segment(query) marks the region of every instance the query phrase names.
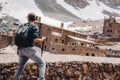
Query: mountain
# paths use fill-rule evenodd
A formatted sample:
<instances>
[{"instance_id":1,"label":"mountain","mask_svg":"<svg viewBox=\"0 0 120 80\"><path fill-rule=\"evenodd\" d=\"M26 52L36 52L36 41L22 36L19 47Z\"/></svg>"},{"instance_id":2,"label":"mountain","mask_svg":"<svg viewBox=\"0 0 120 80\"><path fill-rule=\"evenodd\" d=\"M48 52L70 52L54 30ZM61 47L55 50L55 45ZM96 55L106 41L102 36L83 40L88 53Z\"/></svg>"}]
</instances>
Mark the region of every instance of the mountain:
<instances>
[{"instance_id":1,"label":"mountain","mask_svg":"<svg viewBox=\"0 0 120 80\"><path fill-rule=\"evenodd\" d=\"M82 16L84 14L87 15L89 16L87 17L93 16L91 15L96 16L94 17L93 18L95 18L96 17L96 20L98 15L99 16L103 18L105 16L109 16L120 17L120 0L70 0L72 1L68 0L64 0L66 3L70 5L77 10L78 10L78 14L79 12ZM92 19L92 17L91 18Z\"/></svg>"},{"instance_id":2,"label":"mountain","mask_svg":"<svg viewBox=\"0 0 120 80\"><path fill-rule=\"evenodd\" d=\"M113 16L119 18L120 16L120 1L118 0L35 0L36 3L39 8L40 10L41 8L41 10L45 16L53 17L59 20L65 21L69 21L84 20L95 20L104 19L104 17Z\"/></svg>"},{"instance_id":3,"label":"mountain","mask_svg":"<svg viewBox=\"0 0 120 80\"><path fill-rule=\"evenodd\" d=\"M7 15L6 15L1 18L0 19L0 32L9 32L17 28L18 28L18 27L21 23L19 20L14 18L14 17Z\"/></svg>"},{"instance_id":4,"label":"mountain","mask_svg":"<svg viewBox=\"0 0 120 80\"><path fill-rule=\"evenodd\" d=\"M29 1L25 0L1 0L0 2L3 6L3 11L10 15L15 17L21 20L22 21L24 20L25 22L24 17L25 17L27 13L32 11L36 13L38 15L42 16L46 16L57 19L57 20L66 21L70 21L83 20L93 20L104 19L104 17L113 16L119 18L120 16L120 0L33 0Z\"/></svg>"},{"instance_id":5,"label":"mountain","mask_svg":"<svg viewBox=\"0 0 120 80\"><path fill-rule=\"evenodd\" d=\"M14 17L15 19L19 19L22 23L26 22L26 15L30 12L35 12L37 15L42 17L42 18L41 22L46 23L51 25L60 26L61 22L64 22L66 26L71 23L66 23L68 22L79 23L79 21L85 21L85 23L87 23L86 21L96 20L100 20L105 18L106 17L113 16L117 18L118 19L120 19L120 0L0 0L0 17L3 16L7 15ZM85 24L86 25L89 27L89 25ZM84 26L83 24L82 26Z\"/></svg>"}]
</instances>

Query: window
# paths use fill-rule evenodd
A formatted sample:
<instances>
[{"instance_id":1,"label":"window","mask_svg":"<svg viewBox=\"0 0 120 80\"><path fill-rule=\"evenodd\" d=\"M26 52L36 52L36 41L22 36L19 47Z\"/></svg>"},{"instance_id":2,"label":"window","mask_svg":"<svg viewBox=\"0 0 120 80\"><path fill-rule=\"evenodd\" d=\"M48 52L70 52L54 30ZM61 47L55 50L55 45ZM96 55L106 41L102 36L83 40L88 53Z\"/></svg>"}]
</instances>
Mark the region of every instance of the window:
<instances>
[{"instance_id":1,"label":"window","mask_svg":"<svg viewBox=\"0 0 120 80\"><path fill-rule=\"evenodd\" d=\"M74 47L72 50L75 51Z\"/></svg>"},{"instance_id":2,"label":"window","mask_svg":"<svg viewBox=\"0 0 120 80\"><path fill-rule=\"evenodd\" d=\"M52 50L55 50L55 48L52 48Z\"/></svg>"},{"instance_id":3,"label":"window","mask_svg":"<svg viewBox=\"0 0 120 80\"><path fill-rule=\"evenodd\" d=\"M95 54L92 54L92 56L95 56Z\"/></svg>"},{"instance_id":4,"label":"window","mask_svg":"<svg viewBox=\"0 0 120 80\"><path fill-rule=\"evenodd\" d=\"M50 31L50 28L48 28L48 31Z\"/></svg>"},{"instance_id":5,"label":"window","mask_svg":"<svg viewBox=\"0 0 120 80\"><path fill-rule=\"evenodd\" d=\"M112 32L112 30L109 31Z\"/></svg>"},{"instance_id":6,"label":"window","mask_svg":"<svg viewBox=\"0 0 120 80\"><path fill-rule=\"evenodd\" d=\"M81 43L81 47L82 46L85 44Z\"/></svg>"},{"instance_id":7,"label":"window","mask_svg":"<svg viewBox=\"0 0 120 80\"><path fill-rule=\"evenodd\" d=\"M74 45L77 45L75 42Z\"/></svg>"},{"instance_id":8,"label":"window","mask_svg":"<svg viewBox=\"0 0 120 80\"><path fill-rule=\"evenodd\" d=\"M63 49L62 47L62 51L65 51L64 47Z\"/></svg>"},{"instance_id":9,"label":"window","mask_svg":"<svg viewBox=\"0 0 120 80\"><path fill-rule=\"evenodd\" d=\"M62 40L62 44L64 44L64 40Z\"/></svg>"},{"instance_id":10,"label":"window","mask_svg":"<svg viewBox=\"0 0 120 80\"><path fill-rule=\"evenodd\" d=\"M109 24L110 28L112 25L113 24Z\"/></svg>"},{"instance_id":11,"label":"window","mask_svg":"<svg viewBox=\"0 0 120 80\"><path fill-rule=\"evenodd\" d=\"M89 56L89 53L86 53L86 56Z\"/></svg>"},{"instance_id":12,"label":"window","mask_svg":"<svg viewBox=\"0 0 120 80\"><path fill-rule=\"evenodd\" d=\"M59 41L57 40L59 39L55 39L55 42Z\"/></svg>"}]
</instances>

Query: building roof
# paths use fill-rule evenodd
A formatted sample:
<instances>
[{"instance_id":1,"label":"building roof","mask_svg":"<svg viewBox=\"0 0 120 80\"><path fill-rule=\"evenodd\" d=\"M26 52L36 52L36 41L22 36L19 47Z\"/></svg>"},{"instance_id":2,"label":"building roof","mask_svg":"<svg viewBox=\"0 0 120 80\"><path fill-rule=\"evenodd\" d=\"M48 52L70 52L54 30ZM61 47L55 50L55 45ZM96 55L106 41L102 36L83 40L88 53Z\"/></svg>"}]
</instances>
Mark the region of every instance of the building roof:
<instances>
[{"instance_id":1,"label":"building roof","mask_svg":"<svg viewBox=\"0 0 120 80\"><path fill-rule=\"evenodd\" d=\"M92 43L96 44L96 42L91 41L87 39L76 37L75 36L67 35L68 37L73 39L76 40L85 42Z\"/></svg>"},{"instance_id":2,"label":"building roof","mask_svg":"<svg viewBox=\"0 0 120 80\"><path fill-rule=\"evenodd\" d=\"M72 30L70 30L67 28L63 28L56 26L50 25L43 23L40 24L48 25L47 26L59 29L72 32L83 35L88 36L88 34L84 33L77 32Z\"/></svg>"}]
</instances>

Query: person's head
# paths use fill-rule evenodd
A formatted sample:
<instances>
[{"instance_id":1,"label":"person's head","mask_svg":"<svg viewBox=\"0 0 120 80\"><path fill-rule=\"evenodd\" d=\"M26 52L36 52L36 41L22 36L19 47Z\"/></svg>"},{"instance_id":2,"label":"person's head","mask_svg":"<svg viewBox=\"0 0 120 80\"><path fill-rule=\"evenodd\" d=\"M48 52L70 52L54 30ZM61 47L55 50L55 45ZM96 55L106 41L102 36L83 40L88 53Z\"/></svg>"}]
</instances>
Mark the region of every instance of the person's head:
<instances>
[{"instance_id":1,"label":"person's head","mask_svg":"<svg viewBox=\"0 0 120 80\"><path fill-rule=\"evenodd\" d=\"M32 12L27 15L27 20L30 22L34 22L36 19L36 15Z\"/></svg>"}]
</instances>

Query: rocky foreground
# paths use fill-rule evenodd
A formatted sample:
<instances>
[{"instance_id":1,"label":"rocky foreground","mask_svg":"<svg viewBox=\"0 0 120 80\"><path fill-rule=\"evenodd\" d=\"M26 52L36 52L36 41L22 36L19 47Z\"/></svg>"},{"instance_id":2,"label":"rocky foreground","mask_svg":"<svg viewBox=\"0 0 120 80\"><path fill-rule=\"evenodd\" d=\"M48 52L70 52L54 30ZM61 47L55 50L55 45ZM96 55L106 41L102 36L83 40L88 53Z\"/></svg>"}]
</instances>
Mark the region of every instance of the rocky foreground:
<instances>
[{"instance_id":1,"label":"rocky foreground","mask_svg":"<svg viewBox=\"0 0 120 80\"><path fill-rule=\"evenodd\" d=\"M46 80L94 80L120 80L120 62L119 58L115 58L97 57L89 57L77 55L70 55L58 54L54 54L44 51L43 57L42 57L46 62ZM17 68L18 62L18 55L16 53L16 46L1 49L0 52L0 80L12 80L13 78L13 76ZM38 78L38 65L32 61L30 59L26 65L25 69L23 71L21 76L21 80L37 80ZM40 49L36 47L34 48L40 51Z\"/></svg>"},{"instance_id":2,"label":"rocky foreground","mask_svg":"<svg viewBox=\"0 0 120 80\"><path fill-rule=\"evenodd\" d=\"M115 64L99 63L85 62L77 61L73 61L71 62L53 62L47 63L46 68L46 80L120 80L120 64ZM17 68L18 63L10 63L6 64L0 64L0 80L12 80L13 78L13 76ZM34 63L28 64L26 64L26 66L23 72L22 71L21 79L19 80L37 80L38 78L38 65Z\"/></svg>"}]
</instances>

